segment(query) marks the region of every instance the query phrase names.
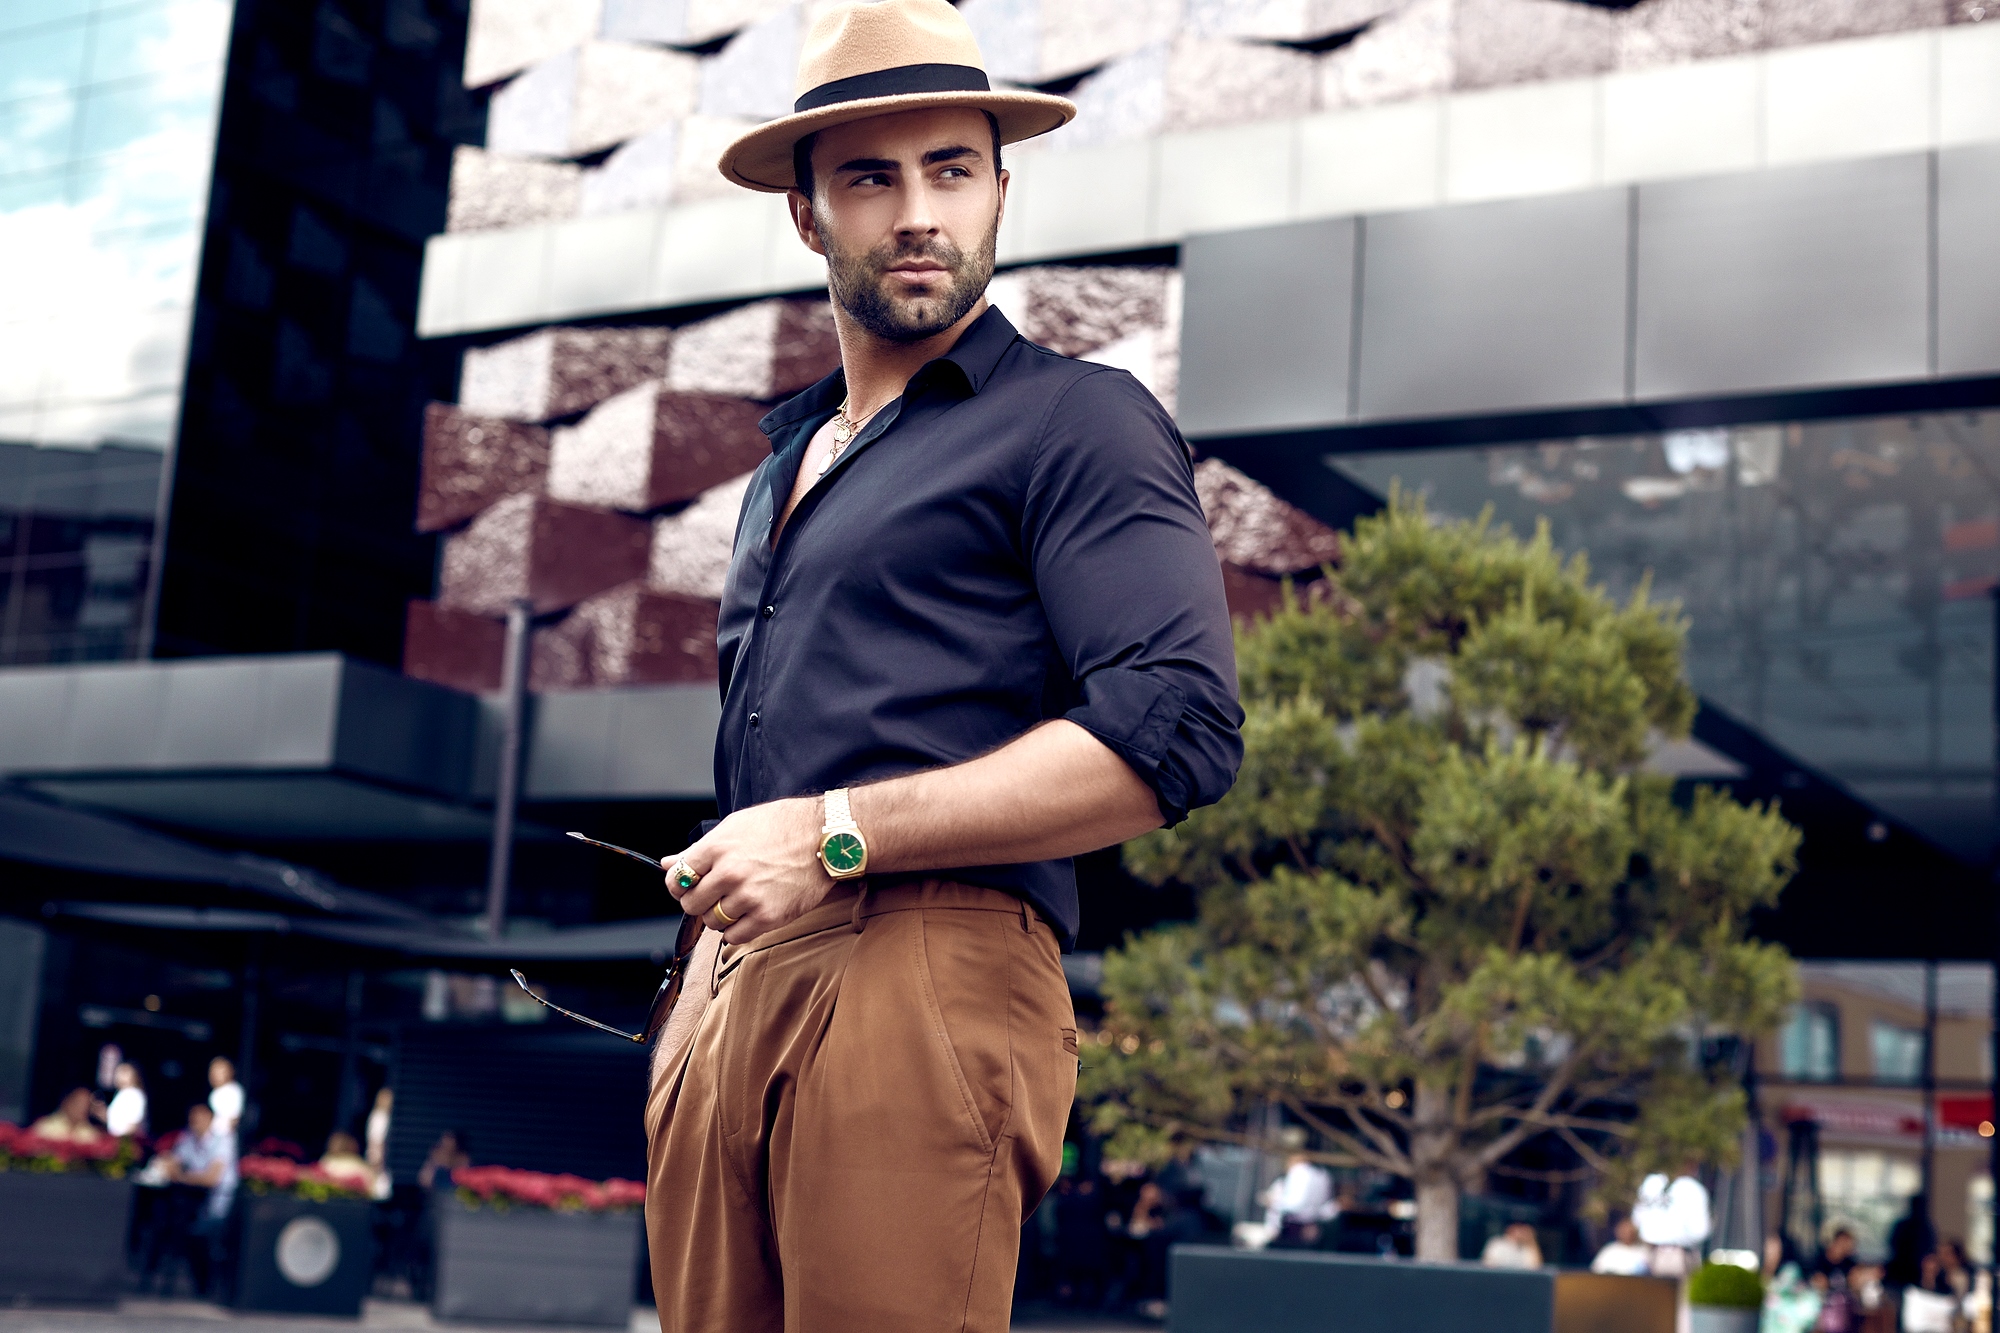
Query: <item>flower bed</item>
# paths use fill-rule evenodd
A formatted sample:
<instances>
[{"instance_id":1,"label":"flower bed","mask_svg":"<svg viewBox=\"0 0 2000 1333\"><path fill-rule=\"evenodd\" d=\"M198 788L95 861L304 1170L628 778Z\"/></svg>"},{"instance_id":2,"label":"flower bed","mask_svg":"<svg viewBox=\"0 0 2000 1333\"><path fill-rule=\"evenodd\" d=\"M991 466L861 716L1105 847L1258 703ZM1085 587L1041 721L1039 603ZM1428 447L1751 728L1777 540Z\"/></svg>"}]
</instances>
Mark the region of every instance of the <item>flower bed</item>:
<instances>
[{"instance_id":1,"label":"flower bed","mask_svg":"<svg viewBox=\"0 0 2000 1333\"><path fill-rule=\"evenodd\" d=\"M140 1150L134 1139L101 1135L89 1142L49 1138L6 1122L0 1122L0 1171L23 1171L41 1173L89 1173L115 1180L124 1178L137 1162Z\"/></svg>"},{"instance_id":2,"label":"flower bed","mask_svg":"<svg viewBox=\"0 0 2000 1333\"><path fill-rule=\"evenodd\" d=\"M437 1264L432 1313L442 1320L502 1320L624 1327L630 1321L639 1257L644 1186L636 1182L616 1179L596 1183L579 1177L490 1167L467 1167L453 1171L453 1192L436 1197Z\"/></svg>"},{"instance_id":3,"label":"flower bed","mask_svg":"<svg viewBox=\"0 0 2000 1333\"><path fill-rule=\"evenodd\" d=\"M357 1177L334 1174L315 1164L302 1164L287 1157L259 1155L250 1155L241 1159L238 1169L242 1182L254 1195L289 1194L312 1202L325 1202L337 1199L365 1199L369 1197L369 1183Z\"/></svg>"},{"instance_id":4,"label":"flower bed","mask_svg":"<svg viewBox=\"0 0 2000 1333\"><path fill-rule=\"evenodd\" d=\"M617 1178L596 1182L568 1174L551 1174L496 1166L456 1168L451 1175L460 1201L470 1207L486 1206L503 1211L515 1206L537 1207L559 1212L623 1212L643 1208L646 1191L642 1183Z\"/></svg>"},{"instance_id":5,"label":"flower bed","mask_svg":"<svg viewBox=\"0 0 2000 1333\"><path fill-rule=\"evenodd\" d=\"M28 1301L113 1302L125 1283L124 1242L131 1206L132 1186L124 1178L138 1155L132 1140L103 1137L90 1144L51 1139L0 1122L0 1305Z\"/></svg>"}]
</instances>

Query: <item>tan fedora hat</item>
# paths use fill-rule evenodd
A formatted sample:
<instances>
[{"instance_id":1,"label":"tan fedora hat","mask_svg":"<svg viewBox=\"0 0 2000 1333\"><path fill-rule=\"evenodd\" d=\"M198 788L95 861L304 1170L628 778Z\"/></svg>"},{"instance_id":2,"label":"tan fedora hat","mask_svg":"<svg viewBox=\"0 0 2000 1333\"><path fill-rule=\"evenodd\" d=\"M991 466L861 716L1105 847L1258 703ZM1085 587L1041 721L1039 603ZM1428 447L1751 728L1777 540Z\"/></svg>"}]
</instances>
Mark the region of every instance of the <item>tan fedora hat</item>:
<instances>
[{"instance_id":1,"label":"tan fedora hat","mask_svg":"<svg viewBox=\"0 0 2000 1333\"><path fill-rule=\"evenodd\" d=\"M939 107L967 107L987 111L997 119L1003 144L1030 138L1058 128L1076 115L1076 106L1065 98L1033 92L992 90L975 37L965 19L945 0L859 0L825 10L814 23L801 52L794 114L766 123L736 139L722 155L718 167L729 180L757 191L784 192L794 188L793 147L801 138L832 126L877 115Z\"/></svg>"}]
</instances>

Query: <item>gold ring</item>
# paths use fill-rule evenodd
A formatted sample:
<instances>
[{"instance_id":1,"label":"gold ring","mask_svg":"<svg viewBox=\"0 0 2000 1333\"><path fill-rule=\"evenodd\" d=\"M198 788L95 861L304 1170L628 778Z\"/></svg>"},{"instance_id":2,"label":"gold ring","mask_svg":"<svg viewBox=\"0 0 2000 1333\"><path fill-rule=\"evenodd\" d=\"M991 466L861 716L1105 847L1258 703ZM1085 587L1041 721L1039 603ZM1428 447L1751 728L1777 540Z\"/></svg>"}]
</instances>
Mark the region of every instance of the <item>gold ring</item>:
<instances>
[{"instance_id":1,"label":"gold ring","mask_svg":"<svg viewBox=\"0 0 2000 1333\"><path fill-rule=\"evenodd\" d=\"M720 919L724 927L734 924L737 919L724 912L719 901L710 910Z\"/></svg>"},{"instance_id":2,"label":"gold ring","mask_svg":"<svg viewBox=\"0 0 2000 1333\"><path fill-rule=\"evenodd\" d=\"M702 877L683 860L677 860L668 869L667 873L669 881L684 892L693 889Z\"/></svg>"}]
</instances>

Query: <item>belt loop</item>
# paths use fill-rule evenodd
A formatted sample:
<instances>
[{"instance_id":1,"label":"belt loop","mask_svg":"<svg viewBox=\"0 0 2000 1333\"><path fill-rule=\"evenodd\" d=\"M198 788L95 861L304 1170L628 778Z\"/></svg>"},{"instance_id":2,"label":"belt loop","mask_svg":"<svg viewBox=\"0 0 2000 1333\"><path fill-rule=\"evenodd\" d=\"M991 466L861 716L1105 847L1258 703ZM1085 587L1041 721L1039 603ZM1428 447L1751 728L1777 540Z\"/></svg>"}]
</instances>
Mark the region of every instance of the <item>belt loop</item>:
<instances>
[{"instance_id":1,"label":"belt loop","mask_svg":"<svg viewBox=\"0 0 2000 1333\"><path fill-rule=\"evenodd\" d=\"M1033 909L1024 897L1021 901L1024 933L1033 933Z\"/></svg>"},{"instance_id":2,"label":"belt loop","mask_svg":"<svg viewBox=\"0 0 2000 1333\"><path fill-rule=\"evenodd\" d=\"M854 933L863 933L863 911L869 888L868 882L864 879L856 896L853 912L852 925Z\"/></svg>"}]
</instances>

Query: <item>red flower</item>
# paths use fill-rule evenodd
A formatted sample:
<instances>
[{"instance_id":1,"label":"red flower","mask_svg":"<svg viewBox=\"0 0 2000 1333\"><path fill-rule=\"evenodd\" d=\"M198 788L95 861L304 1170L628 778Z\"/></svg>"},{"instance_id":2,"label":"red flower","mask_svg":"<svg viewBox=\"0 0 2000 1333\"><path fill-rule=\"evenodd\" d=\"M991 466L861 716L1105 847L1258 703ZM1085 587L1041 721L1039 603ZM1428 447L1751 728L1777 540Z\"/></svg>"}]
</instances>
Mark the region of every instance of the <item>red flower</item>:
<instances>
[{"instance_id":1,"label":"red flower","mask_svg":"<svg viewBox=\"0 0 2000 1333\"><path fill-rule=\"evenodd\" d=\"M562 1211L591 1211L623 1210L644 1205L644 1187L640 1183L615 1179L599 1183L569 1174L550 1174L495 1166L457 1168L451 1180L472 1201L520 1204Z\"/></svg>"}]
</instances>

